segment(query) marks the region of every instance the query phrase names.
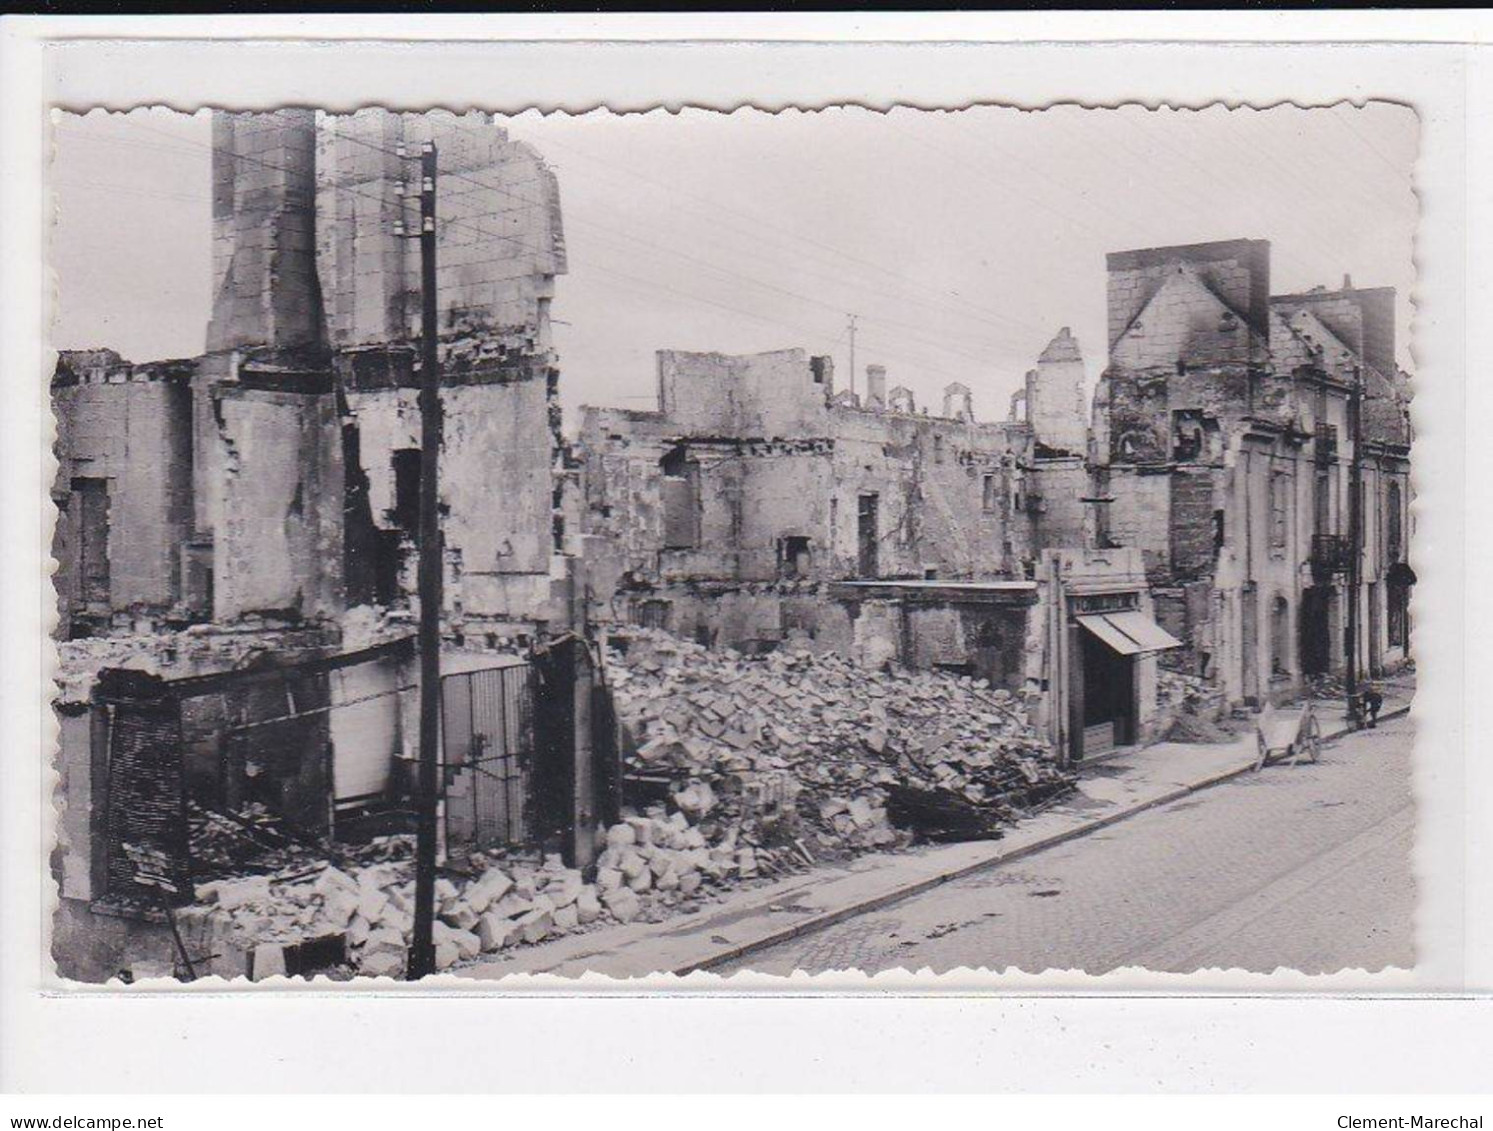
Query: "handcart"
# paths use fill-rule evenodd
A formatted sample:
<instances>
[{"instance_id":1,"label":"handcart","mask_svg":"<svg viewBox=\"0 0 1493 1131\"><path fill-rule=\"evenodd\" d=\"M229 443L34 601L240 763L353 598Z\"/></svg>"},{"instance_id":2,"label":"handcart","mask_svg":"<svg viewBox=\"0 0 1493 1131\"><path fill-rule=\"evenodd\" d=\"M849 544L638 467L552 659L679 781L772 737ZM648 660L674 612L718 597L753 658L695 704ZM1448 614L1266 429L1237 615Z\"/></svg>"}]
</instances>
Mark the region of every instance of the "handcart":
<instances>
[{"instance_id":1,"label":"handcart","mask_svg":"<svg viewBox=\"0 0 1493 1131\"><path fill-rule=\"evenodd\" d=\"M1313 764L1318 761L1322 739L1321 725L1310 701L1295 710L1283 711L1267 705L1256 719L1257 760L1254 769L1259 772L1269 761L1290 758L1293 765L1304 757Z\"/></svg>"}]
</instances>

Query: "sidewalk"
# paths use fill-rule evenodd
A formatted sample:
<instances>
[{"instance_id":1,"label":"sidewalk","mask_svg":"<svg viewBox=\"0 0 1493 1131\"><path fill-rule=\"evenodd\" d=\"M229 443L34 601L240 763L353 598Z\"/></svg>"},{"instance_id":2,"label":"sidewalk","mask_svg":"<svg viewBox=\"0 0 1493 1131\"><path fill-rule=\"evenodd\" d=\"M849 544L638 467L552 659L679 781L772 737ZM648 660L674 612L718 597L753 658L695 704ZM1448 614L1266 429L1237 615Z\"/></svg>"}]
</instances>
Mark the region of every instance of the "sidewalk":
<instances>
[{"instance_id":1,"label":"sidewalk","mask_svg":"<svg viewBox=\"0 0 1493 1131\"><path fill-rule=\"evenodd\" d=\"M636 923L609 927L518 950L502 958L452 970L454 975L491 980L518 973L577 977L590 971L621 979L663 972L682 974L715 966L974 872L1005 863L1105 827L1146 810L1247 772L1254 765L1255 745L1252 730L1228 745L1162 743L1111 759L1085 770L1076 791L1051 809L1021 822L1001 840L926 847L897 855L866 855L844 866L827 867L767 885L735 891L703 911L657 923ZM1343 708L1318 702L1325 737L1331 739L1347 731ZM1392 718L1408 710L1408 698L1388 695L1380 719Z\"/></svg>"}]
</instances>

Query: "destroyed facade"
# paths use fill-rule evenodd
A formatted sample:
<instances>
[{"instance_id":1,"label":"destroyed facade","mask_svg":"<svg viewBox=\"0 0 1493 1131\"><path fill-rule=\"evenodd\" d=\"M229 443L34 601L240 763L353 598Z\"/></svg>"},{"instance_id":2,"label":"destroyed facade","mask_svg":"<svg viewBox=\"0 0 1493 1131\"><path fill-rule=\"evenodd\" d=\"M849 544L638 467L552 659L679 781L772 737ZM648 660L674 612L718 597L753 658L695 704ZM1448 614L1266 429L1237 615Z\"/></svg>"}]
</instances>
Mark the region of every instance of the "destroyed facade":
<instances>
[{"instance_id":1,"label":"destroyed facade","mask_svg":"<svg viewBox=\"0 0 1493 1131\"><path fill-rule=\"evenodd\" d=\"M1358 600L1360 669L1378 675L1409 661L1409 386L1395 364L1395 294L1382 288L1271 295L1268 243L1248 240L1120 252L1108 257L1108 359L1090 404L1081 347L1066 326L1046 345L1002 420L976 419L974 390L955 382L932 407L870 364L861 393L837 386L833 359L793 349L744 356L660 350L654 411L585 407L574 447L563 436L549 309L566 262L557 180L540 156L480 115L286 112L213 116L213 308L203 357L135 364L106 349L63 352L55 368L61 830L53 865L62 891L54 949L64 975L99 981L123 971L262 976L331 968L399 976L412 913L407 842L419 683L413 643L420 460L420 262L410 234L409 157L430 141L441 155L437 294L444 434L439 459L443 559L441 967L593 924L669 915L733 884L924 838L986 836L1065 791L1083 760L1163 738L1184 701L1213 710L1289 700L1343 667L1348 601ZM1351 594L1350 464L1363 474L1361 585Z\"/></svg>"},{"instance_id":2,"label":"destroyed facade","mask_svg":"<svg viewBox=\"0 0 1493 1131\"><path fill-rule=\"evenodd\" d=\"M886 391L884 367L867 366L864 398L834 388L832 360L790 351L744 357L660 352L657 411L586 408L581 437L590 613L595 620L660 627L714 646L764 650L786 642L848 653L870 667L886 662L974 674L1031 697L1058 753L1072 759L1155 739L1158 670L1214 684L1227 704L1281 703L1345 664L1350 461L1360 460L1363 486L1359 670L1378 676L1409 659L1409 384L1395 365L1394 291L1381 288L1270 295L1268 242L1241 240L1117 253L1108 257L1109 359L1088 409L1081 350L1066 327L1047 345L1002 422L975 421L969 388L949 385L940 414L918 411L908 388ZM1349 400L1362 381L1361 444L1352 435Z\"/></svg>"},{"instance_id":3,"label":"destroyed facade","mask_svg":"<svg viewBox=\"0 0 1493 1131\"><path fill-rule=\"evenodd\" d=\"M1358 667L1371 676L1395 669L1409 657L1410 532L1409 379L1395 365L1395 292L1387 288L1325 290L1280 296L1270 294L1269 244L1240 240L1115 254L1108 257L1109 361L1095 395L1092 468L1099 546L1135 546L1142 551L1160 622L1187 645L1175 658L1189 671L1221 686L1230 702L1282 701L1301 692L1305 680L1343 668L1351 543L1350 464L1359 459L1362 479ZM1349 403L1361 382L1361 443L1355 438Z\"/></svg>"},{"instance_id":4,"label":"destroyed facade","mask_svg":"<svg viewBox=\"0 0 1493 1131\"><path fill-rule=\"evenodd\" d=\"M443 427L440 485L445 557L443 682L452 705L465 695L479 740L448 754L446 845L591 828L603 813L590 772L589 669L584 650L562 642L575 626L576 565L564 525L568 468L548 321L555 276L567 269L556 179L539 156L481 115L358 113L342 116L289 111L213 115L213 309L203 357L136 365L105 349L62 353L52 381L57 427L56 532L63 830L55 862L62 888L57 954L77 977L110 976L144 927L126 927L128 908L191 900L194 862L186 842L224 813L263 812L279 827L257 835L343 839L402 829L416 751L415 524L419 486L420 259L412 239L409 156L433 141L451 186L437 235ZM536 709L532 687L542 677L553 691ZM564 852L591 852L569 835ZM181 808L148 800L180 796Z\"/></svg>"}]
</instances>

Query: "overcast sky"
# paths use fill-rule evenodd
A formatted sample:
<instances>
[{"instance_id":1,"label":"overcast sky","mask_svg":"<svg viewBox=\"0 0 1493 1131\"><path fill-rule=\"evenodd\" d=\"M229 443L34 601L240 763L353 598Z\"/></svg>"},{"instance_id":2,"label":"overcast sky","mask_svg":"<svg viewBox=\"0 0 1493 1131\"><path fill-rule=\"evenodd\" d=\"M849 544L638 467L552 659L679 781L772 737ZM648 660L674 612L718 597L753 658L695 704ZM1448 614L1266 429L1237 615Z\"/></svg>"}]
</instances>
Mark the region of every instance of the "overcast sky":
<instances>
[{"instance_id":1,"label":"overcast sky","mask_svg":"<svg viewBox=\"0 0 1493 1131\"><path fill-rule=\"evenodd\" d=\"M1091 383L1105 362L1105 253L1117 250L1242 237L1270 239L1275 294L1352 281L1400 291L1400 363L1408 368L1416 206L1411 179L1417 143L1416 116L1403 106L1204 111L975 108L954 113L835 111L521 116L505 122L513 136L533 143L558 170L570 261L553 306L568 424L581 403L653 407L655 349L670 348L741 353L793 347L834 355L841 388L848 364L847 314L857 314L856 368L878 362L937 411L943 386L956 379L973 388L977 417L1004 418L1011 393L1049 339L1065 324L1079 337ZM56 348L111 347L135 361L200 354L210 309L209 118L154 110L58 118L53 179L58 205L52 252L58 287L54 341Z\"/></svg>"}]
</instances>

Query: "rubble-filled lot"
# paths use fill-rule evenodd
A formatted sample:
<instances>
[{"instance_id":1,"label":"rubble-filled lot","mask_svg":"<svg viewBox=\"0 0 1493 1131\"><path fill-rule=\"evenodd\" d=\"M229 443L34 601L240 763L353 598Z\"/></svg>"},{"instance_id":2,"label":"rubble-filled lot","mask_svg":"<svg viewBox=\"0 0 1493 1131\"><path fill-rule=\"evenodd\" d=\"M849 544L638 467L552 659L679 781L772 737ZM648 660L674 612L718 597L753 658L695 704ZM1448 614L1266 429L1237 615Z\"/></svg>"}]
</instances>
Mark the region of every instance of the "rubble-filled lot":
<instances>
[{"instance_id":1,"label":"rubble-filled lot","mask_svg":"<svg viewBox=\"0 0 1493 1131\"><path fill-rule=\"evenodd\" d=\"M627 773L633 780L665 783L667 805L685 813L710 847L782 848L808 863L906 843L918 832L934 839L998 834L1000 826L1071 788L1073 779L1054 764L1019 698L980 679L939 672L864 669L838 654L786 649L757 657L713 651L654 630L632 630L608 656L608 672L624 734Z\"/></svg>"},{"instance_id":2,"label":"rubble-filled lot","mask_svg":"<svg viewBox=\"0 0 1493 1131\"><path fill-rule=\"evenodd\" d=\"M655 630L635 629L615 637L605 665L623 738L626 817L608 830L593 873L566 868L558 856L498 851L467 860L469 876L444 875L438 883L437 970L572 932L690 912L736 888L869 851L901 849L917 841L998 837L1002 827L1071 790L1074 778L1055 765L1018 697L978 679L945 673L865 669L838 655L788 649L757 657L710 650ZM309 940L336 938L343 944L328 973L402 976L413 920L412 839L389 835L327 863L309 861L298 851L260 857L273 874L211 880L198 886L199 912L215 917L218 936L255 979L297 970L293 949ZM228 864L238 834L262 840L273 833L241 815L196 815L193 848L210 865Z\"/></svg>"},{"instance_id":3,"label":"rubble-filled lot","mask_svg":"<svg viewBox=\"0 0 1493 1131\"><path fill-rule=\"evenodd\" d=\"M1208 715L1220 713L1227 703L1222 689L1200 677L1163 668L1159 670L1157 684L1157 709L1164 714L1182 711L1197 715Z\"/></svg>"}]
</instances>

